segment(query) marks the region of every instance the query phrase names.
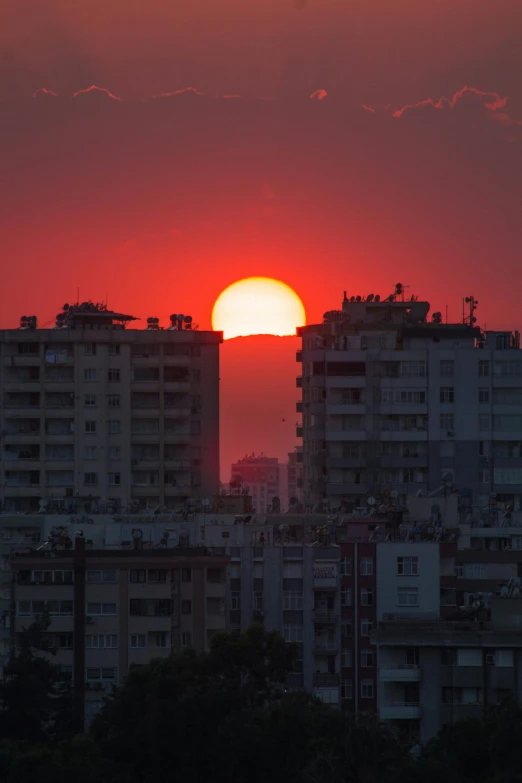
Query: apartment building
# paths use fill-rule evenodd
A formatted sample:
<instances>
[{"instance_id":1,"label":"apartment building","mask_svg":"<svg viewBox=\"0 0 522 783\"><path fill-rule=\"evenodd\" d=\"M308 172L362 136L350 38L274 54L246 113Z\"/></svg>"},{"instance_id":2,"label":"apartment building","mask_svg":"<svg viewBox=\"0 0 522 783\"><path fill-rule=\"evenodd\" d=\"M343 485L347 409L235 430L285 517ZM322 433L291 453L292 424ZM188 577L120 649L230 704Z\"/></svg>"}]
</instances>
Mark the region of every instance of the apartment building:
<instances>
[{"instance_id":1,"label":"apartment building","mask_svg":"<svg viewBox=\"0 0 522 783\"><path fill-rule=\"evenodd\" d=\"M142 548L138 537L131 549L88 549L82 535L74 540L74 549L57 547L21 553L10 561L15 577L12 587L11 635L16 644L16 634L39 616L47 615L51 623L46 635L57 650L55 661L73 682L77 720L80 728L100 707L104 695L113 686L121 683L129 669L188 646L203 652L214 633L225 628L225 582L228 557L211 556L202 547Z\"/></svg>"},{"instance_id":2,"label":"apartment building","mask_svg":"<svg viewBox=\"0 0 522 783\"><path fill-rule=\"evenodd\" d=\"M238 481L245 490L248 488L248 493L252 499L252 507L258 514L263 514L270 510L279 511L281 506L279 463L277 458L268 457L263 454L257 456L253 454L240 459L231 465L231 476L234 481ZM279 504L277 508L273 508L275 500Z\"/></svg>"},{"instance_id":3,"label":"apartment building","mask_svg":"<svg viewBox=\"0 0 522 783\"><path fill-rule=\"evenodd\" d=\"M287 474L287 493L290 505L295 507L296 501L300 502L302 498L303 479L302 474L302 468L303 458L302 447L296 447L293 452L288 453Z\"/></svg>"},{"instance_id":4,"label":"apartment building","mask_svg":"<svg viewBox=\"0 0 522 783\"><path fill-rule=\"evenodd\" d=\"M458 720L482 717L487 706L498 703L507 695L512 695L522 703L522 603L521 599L499 598L493 601L489 619L484 620L485 614L466 620L421 621L408 620L379 623L374 635L378 650L380 681L379 713L381 718L410 745L424 744L445 726Z\"/></svg>"},{"instance_id":5,"label":"apartment building","mask_svg":"<svg viewBox=\"0 0 522 783\"><path fill-rule=\"evenodd\" d=\"M160 328L158 318L148 318L146 328L136 328L136 318L90 303L64 307L53 328L38 329L36 318L23 318L19 329L0 330L0 384L2 391L0 409L1 448L0 452L1 498L3 512L18 513L69 511L73 512L164 507L179 508L185 501L217 495L219 484L219 349L222 333L194 329L191 316L173 315L167 328Z\"/></svg>"},{"instance_id":6,"label":"apartment building","mask_svg":"<svg viewBox=\"0 0 522 783\"><path fill-rule=\"evenodd\" d=\"M397 284L393 293L382 301L378 295L344 297L342 309L325 312L323 323L299 328L303 348L296 354L303 371L296 381L303 394L298 407L304 418L296 433L303 438L304 496L311 505L328 504L332 508L364 505L367 497L392 496L403 501L408 494L432 492L444 484L456 487L476 505L485 505L494 493L499 504L521 508L522 492L522 417L519 410L522 399L522 356L518 332L483 331L477 326L475 313L477 304L473 297L466 297L462 323L443 323L440 312L435 312L428 321L429 303L405 296L402 284Z\"/></svg>"}]
</instances>

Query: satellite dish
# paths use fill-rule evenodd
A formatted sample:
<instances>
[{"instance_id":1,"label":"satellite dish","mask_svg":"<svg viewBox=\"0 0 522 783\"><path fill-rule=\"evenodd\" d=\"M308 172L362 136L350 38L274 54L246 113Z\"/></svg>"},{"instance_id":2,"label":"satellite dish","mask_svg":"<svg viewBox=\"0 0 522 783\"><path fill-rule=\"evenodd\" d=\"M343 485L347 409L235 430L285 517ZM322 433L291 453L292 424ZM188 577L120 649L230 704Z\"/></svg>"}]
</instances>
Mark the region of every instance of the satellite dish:
<instances>
[{"instance_id":1,"label":"satellite dish","mask_svg":"<svg viewBox=\"0 0 522 783\"><path fill-rule=\"evenodd\" d=\"M367 296L367 302L371 302L374 298L374 294L372 293Z\"/></svg>"},{"instance_id":2,"label":"satellite dish","mask_svg":"<svg viewBox=\"0 0 522 783\"><path fill-rule=\"evenodd\" d=\"M369 497L367 501L368 505L373 506L376 504L376 499L373 497Z\"/></svg>"},{"instance_id":3,"label":"satellite dish","mask_svg":"<svg viewBox=\"0 0 522 783\"><path fill-rule=\"evenodd\" d=\"M398 498L398 491L396 490L392 490L390 494L391 498L395 499Z\"/></svg>"}]
</instances>

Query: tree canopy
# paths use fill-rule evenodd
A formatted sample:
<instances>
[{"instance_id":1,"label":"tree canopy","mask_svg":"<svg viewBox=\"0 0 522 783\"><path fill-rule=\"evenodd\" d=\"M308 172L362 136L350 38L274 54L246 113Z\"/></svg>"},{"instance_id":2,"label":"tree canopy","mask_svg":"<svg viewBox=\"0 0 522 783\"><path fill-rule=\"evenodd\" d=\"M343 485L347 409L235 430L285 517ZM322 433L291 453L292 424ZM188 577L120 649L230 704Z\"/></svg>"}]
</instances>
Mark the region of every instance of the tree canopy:
<instances>
[{"instance_id":1,"label":"tree canopy","mask_svg":"<svg viewBox=\"0 0 522 783\"><path fill-rule=\"evenodd\" d=\"M67 783L155 783L159 780L191 783L411 783L522 783L518 760L522 741L522 712L513 699L486 710L482 719L463 721L447 728L425 746L419 759L413 758L373 713L354 715L325 704L302 692L287 692L285 680L296 664L296 647L285 643L281 636L256 624L243 633L216 633L209 651L200 655L189 649L132 669L123 685L110 694L85 735L66 737L56 711L68 714L56 668L51 661L42 662L44 623L29 629L0 686L4 705L0 722L0 779L8 783Z\"/></svg>"}]
</instances>

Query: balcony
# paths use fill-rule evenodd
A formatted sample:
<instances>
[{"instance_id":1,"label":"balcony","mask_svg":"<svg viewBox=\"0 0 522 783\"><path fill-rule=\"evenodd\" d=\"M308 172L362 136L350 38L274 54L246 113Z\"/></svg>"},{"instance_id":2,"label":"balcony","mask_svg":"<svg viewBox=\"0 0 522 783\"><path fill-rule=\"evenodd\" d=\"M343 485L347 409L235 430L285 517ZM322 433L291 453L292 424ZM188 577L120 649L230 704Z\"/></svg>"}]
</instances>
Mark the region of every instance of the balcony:
<instances>
[{"instance_id":1,"label":"balcony","mask_svg":"<svg viewBox=\"0 0 522 783\"><path fill-rule=\"evenodd\" d=\"M335 640L331 640L325 641L319 639L315 639L313 645L313 650L314 654L319 655L336 655L339 651L339 641Z\"/></svg>"},{"instance_id":2,"label":"balcony","mask_svg":"<svg viewBox=\"0 0 522 783\"><path fill-rule=\"evenodd\" d=\"M391 664L387 665L381 665L379 668L379 678L381 682L419 682L421 679L421 670L418 665L402 664Z\"/></svg>"},{"instance_id":3,"label":"balcony","mask_svg":"<svg viewBox=\"0 0 522 783\"><path fill-rule=\"evenodd\" d=\"M298 376L297 378L296 376L296 387L298 388L302 388L303 386L303 380L302 376Z\"/></svg>"},{"instance_id":4,"label":"balcony","mask_svg":"<svg viewBox=\"0 0 522 783\"><path fill-rule=\"evenodd\" d=\"M303 401L296 401L296 412L298 413L302 413L303 411Z\"/></svg>"},{"instance_id":5,"label":"balcony","mask_svg":"<svg viewBox=\"0 0 522 783\"><path fill-rule=\"evenodd\" d=\"M315 673L313 676L313 687L335 687L339 686L340 682L340 677L339 673Z\"/></svg>"},{"instance_id":6,"label":"balcony","mask_svg":"<svg viewBox=\"0 0 522 783\"><path fill-rule=\"evenodd\" d=\"M313 615L313 619L314 623L323 624L336 624L339 620L339 615L338 613L321 610L314 610Z\"/></svg>"},{"instance_id":7,"label":"balcony","mask_svg":"<svg viewBox=\"0 0 522 783\"><path fill-rule=\"evenodd\" d=\"M302 363L302 350L298 350L297 352L296 350L296 362L298 363Z\"/></svg>"},{"instance_id":8,"label":"balcony","mask_svg":"<svg viewBox=\"0 0 522 783\"><path fill-rule=\"evenodd\" d=\"M404 702L393 702L390 704L382 705L379 711L381 720L419 720L421 717L421 708L418 703Z\"/></svg>"},{"instance_id":9,"label":"balcony","mask_svg":"<svg viewBox=\"0 0 522 783\"><path fill-rule=\"evenodd\" d=\"M303 436L303 427L301 426L297 426L296 429L296 437L298 438L302 438Z\"/></svg>"},{"instance_id":10,"label":"balcony","mask_svg":"<svg viewBox=\"0 0 522 783\"><path fill-rule=\"evenodd\" d=\"M367 487L365 483L331 483L326 484L326 492L328 496L334 495L356 495L358 496L367 494Z\"/></svg>"}]
</instances>

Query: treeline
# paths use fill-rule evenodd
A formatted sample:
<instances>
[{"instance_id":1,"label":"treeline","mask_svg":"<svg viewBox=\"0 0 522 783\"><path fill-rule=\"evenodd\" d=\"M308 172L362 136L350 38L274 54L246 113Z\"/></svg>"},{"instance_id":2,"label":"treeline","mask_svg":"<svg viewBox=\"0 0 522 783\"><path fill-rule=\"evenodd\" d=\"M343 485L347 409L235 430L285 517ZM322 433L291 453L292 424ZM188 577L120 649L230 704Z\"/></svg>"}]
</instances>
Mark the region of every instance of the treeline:
<instances>
[{"instance_id":1,"label":"treeline","mask_svg":"<svg viewBox=\"0 0 522 783\"><path fill-rule=\"evenodd\" d=\"M85 735L70 736L73 717L70 686L62 680L59 669L42 656L45 622L26 630L0 684L0 782L5 783L175 783L367 783L522 783L522 713L513 700L487 711L483 719L458 722L425 746L420 758L414 758L372 714L348 715L301 693L284 693L285 675L294 668L297 650L278 634L255 624L243 634L216 634L210 652L199 655L189 650L131 670L124 684L107 697Z\"/></svg>"}]
</instances>

